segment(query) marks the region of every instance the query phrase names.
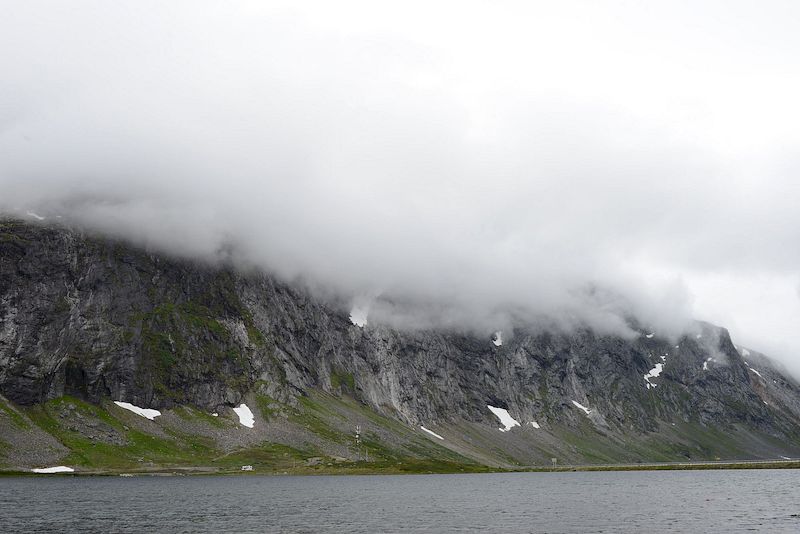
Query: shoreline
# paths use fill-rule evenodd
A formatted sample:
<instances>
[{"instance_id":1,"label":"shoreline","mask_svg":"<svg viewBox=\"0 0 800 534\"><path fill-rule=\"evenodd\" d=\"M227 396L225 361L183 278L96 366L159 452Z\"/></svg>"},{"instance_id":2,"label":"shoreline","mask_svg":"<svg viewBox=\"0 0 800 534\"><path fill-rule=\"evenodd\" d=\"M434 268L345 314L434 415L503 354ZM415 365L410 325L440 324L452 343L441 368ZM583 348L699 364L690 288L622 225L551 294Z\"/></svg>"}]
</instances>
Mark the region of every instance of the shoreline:
<instances>
[{"instance_id":1,"label":"shoreline","mask_svg":"<svg viewBox=\"0 0 800 534\"><path fill-rule=\"evenodd\" d=\"M421 472L411 472L389 469L352 468L330 469L315 469L301 468L276 471L251 471L223 470L205 466L156 468L143 471L119 470L77 470L73 472L55 473L34 473L28 470L12 469L0 469L0 478L13 477L161 477L188 476L332 476L413 475L451 474L522 473L608 472L613 471L657 471L779 469L800 469L800 458L787 460L752 460L618 464L593 464L565 465L553 467L531 466L516 468L493 468L486 466L478 471L472 466L467 466L462 470L452 470Z\"/></svg>"}]
</instances>

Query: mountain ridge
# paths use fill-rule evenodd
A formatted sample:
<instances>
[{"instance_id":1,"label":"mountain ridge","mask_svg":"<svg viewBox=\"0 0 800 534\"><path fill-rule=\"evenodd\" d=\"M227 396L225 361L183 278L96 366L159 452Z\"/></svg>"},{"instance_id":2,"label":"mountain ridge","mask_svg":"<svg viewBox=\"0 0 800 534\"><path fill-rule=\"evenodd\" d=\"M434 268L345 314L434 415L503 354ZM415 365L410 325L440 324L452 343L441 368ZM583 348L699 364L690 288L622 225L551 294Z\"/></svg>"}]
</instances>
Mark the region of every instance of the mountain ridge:
<instances>
[{"instance_id":1,"label":"mountain ridge","mask_svg":"<svg viewBox=\"0 0 800 534\"><path fill-rule=\"evenodd\" d=\"M596 335L587 329L555 333L519 327L497 339L455 332L398 331L384 325L357 326L343 309L263 273L170 258L116 240L97 237L63 227L4 220L0 227L0 392L12 411L75 455L74 440L88 432L73 423L74 431L57 421L65 398L118 416L115 400L170 413L219 414L236 438L216 430L209 419L186 435L202 434L212 441L209 447L230 452L267 443L304 450L311 443L314 457L356 459L351 433L358 421L380 420L370 430L377 458L444 458L457 464L504 466L542 464L556 457L594 463L692 458L761 458L800 455L800 385L758 352L744 358L725 329L698 322L697 331L674 342L644 329L636 339ZM244 403L255 410L255 429L237 428L232 409ZM505 431L490 407L506 411L520 425ZM23 437L13 446L14 465L26 465ZM158 427L164 417L146 423L145 431L168 436L177 431ZM7 416L0 425L10 436L13 417Z\"/></svg>"}]
</instances>

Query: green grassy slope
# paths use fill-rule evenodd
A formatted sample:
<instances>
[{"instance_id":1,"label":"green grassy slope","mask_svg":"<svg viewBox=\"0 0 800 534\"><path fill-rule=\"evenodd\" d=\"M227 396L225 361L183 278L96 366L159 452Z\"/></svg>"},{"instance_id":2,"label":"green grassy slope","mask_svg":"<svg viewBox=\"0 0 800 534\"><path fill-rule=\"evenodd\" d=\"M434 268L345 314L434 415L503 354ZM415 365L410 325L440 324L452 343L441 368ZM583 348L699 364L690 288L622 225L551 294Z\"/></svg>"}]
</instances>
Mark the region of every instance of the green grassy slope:
<instances>
[{"instance_id":1,"label":"green grassy slope","mask_svg":"<svg viewBox=\"0 0 800 534\"><path fill-rule=\"evenodd\" d=\"M519 427L504 433L495 427L462 421L444 422L432 428L445 439L438 439L395 418L377 412L345 394L339 397L318 390L288 405L265 396L252 396L247 400L257 419L253 428L242 427L232 409L215 416L192 406L179 406L150 421L104 400L99 406L66 396L31 407L16 407L0 399L0 468L9 471L26 471L33 467L46 467L36 454L37 443L26 443L35 430L44 432L64 448L56 464L70 466L80 472L102 474L171 471L214 473L240 472L243 465L251 465L254 473L433 473L548 468L552 457L561 465L594 465L755 459L752 450L782 451L783 444L773 438L736 427L725 433L691 421L666 426L657 433L608 436L584 421L574 427L541 428ZM760 457L780 459L778 454Z\"/></svg>"}]
</instances>

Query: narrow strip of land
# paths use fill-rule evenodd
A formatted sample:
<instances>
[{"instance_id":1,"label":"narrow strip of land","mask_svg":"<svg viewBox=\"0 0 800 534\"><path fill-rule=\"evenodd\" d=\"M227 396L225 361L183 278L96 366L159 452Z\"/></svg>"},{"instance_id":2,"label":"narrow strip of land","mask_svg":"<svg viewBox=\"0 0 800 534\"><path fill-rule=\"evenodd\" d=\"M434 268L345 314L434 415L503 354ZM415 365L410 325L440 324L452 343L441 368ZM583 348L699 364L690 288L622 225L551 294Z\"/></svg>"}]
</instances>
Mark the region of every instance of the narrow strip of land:
<instances>
[{"instance_id":1,"label":"narrow strip of land","mask_svg":"<svg viewBox=\"0 0 800 534\"><path fill-rule=\"evenodd\" d=\"M93 469L77 470L71 473L62 473L51 475L34 474L27 470L7 469L0 469L0 476L160 476L205 475L312 475L431 474L513 472L635 471L674 470L768 469L800 469L800 459L782 459L780 460L732 460L611 464L584 464L549 466L522 466L514 468L493 468L486 466L477 469L473 464L470 469L422 470L415 472L406 472L394 469L380 469L372 467L365 463L331 468L314 469L303 466L288 467L277 470L257 470L241 472L237 470L201 466L159 467L137 470Z\"/></svg>"},{"instance_id":2,"label":"narrow strip of land","mask_svg":"<svg viewBox=\"0 0 800 534\"><path fill-rule=\"evenodd\" d=\"M759 469L770 468L775 469L800 468L800 459L762 460L723 460L701 461L665 462L610 464L584 464L545 466L526 466L521 470L539 472L590 471L621 471L644 470L702 470L725 469Z\"/></svg>"}]
</instances>

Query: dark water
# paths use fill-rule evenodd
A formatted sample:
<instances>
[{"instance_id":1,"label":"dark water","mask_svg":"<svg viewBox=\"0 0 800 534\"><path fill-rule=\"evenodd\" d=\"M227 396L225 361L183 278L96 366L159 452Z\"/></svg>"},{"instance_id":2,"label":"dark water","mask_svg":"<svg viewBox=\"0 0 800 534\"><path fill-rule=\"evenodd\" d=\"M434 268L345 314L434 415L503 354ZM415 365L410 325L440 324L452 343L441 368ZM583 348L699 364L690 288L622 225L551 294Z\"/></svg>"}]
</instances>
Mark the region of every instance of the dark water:
<instances>
[{"instance_id":1,"label":"dark water","mask_svg":"<svg viewBox=\"0 0 800 534\"><path fill-rule=\"evenodd\" d=\"M549 473L465 475L292 477L246 476L229 477L119 478L0 478L0 531L5 532L271 532L570 532L800 532L800 471L788 470Z\"/></svg>"}]
</instances>

